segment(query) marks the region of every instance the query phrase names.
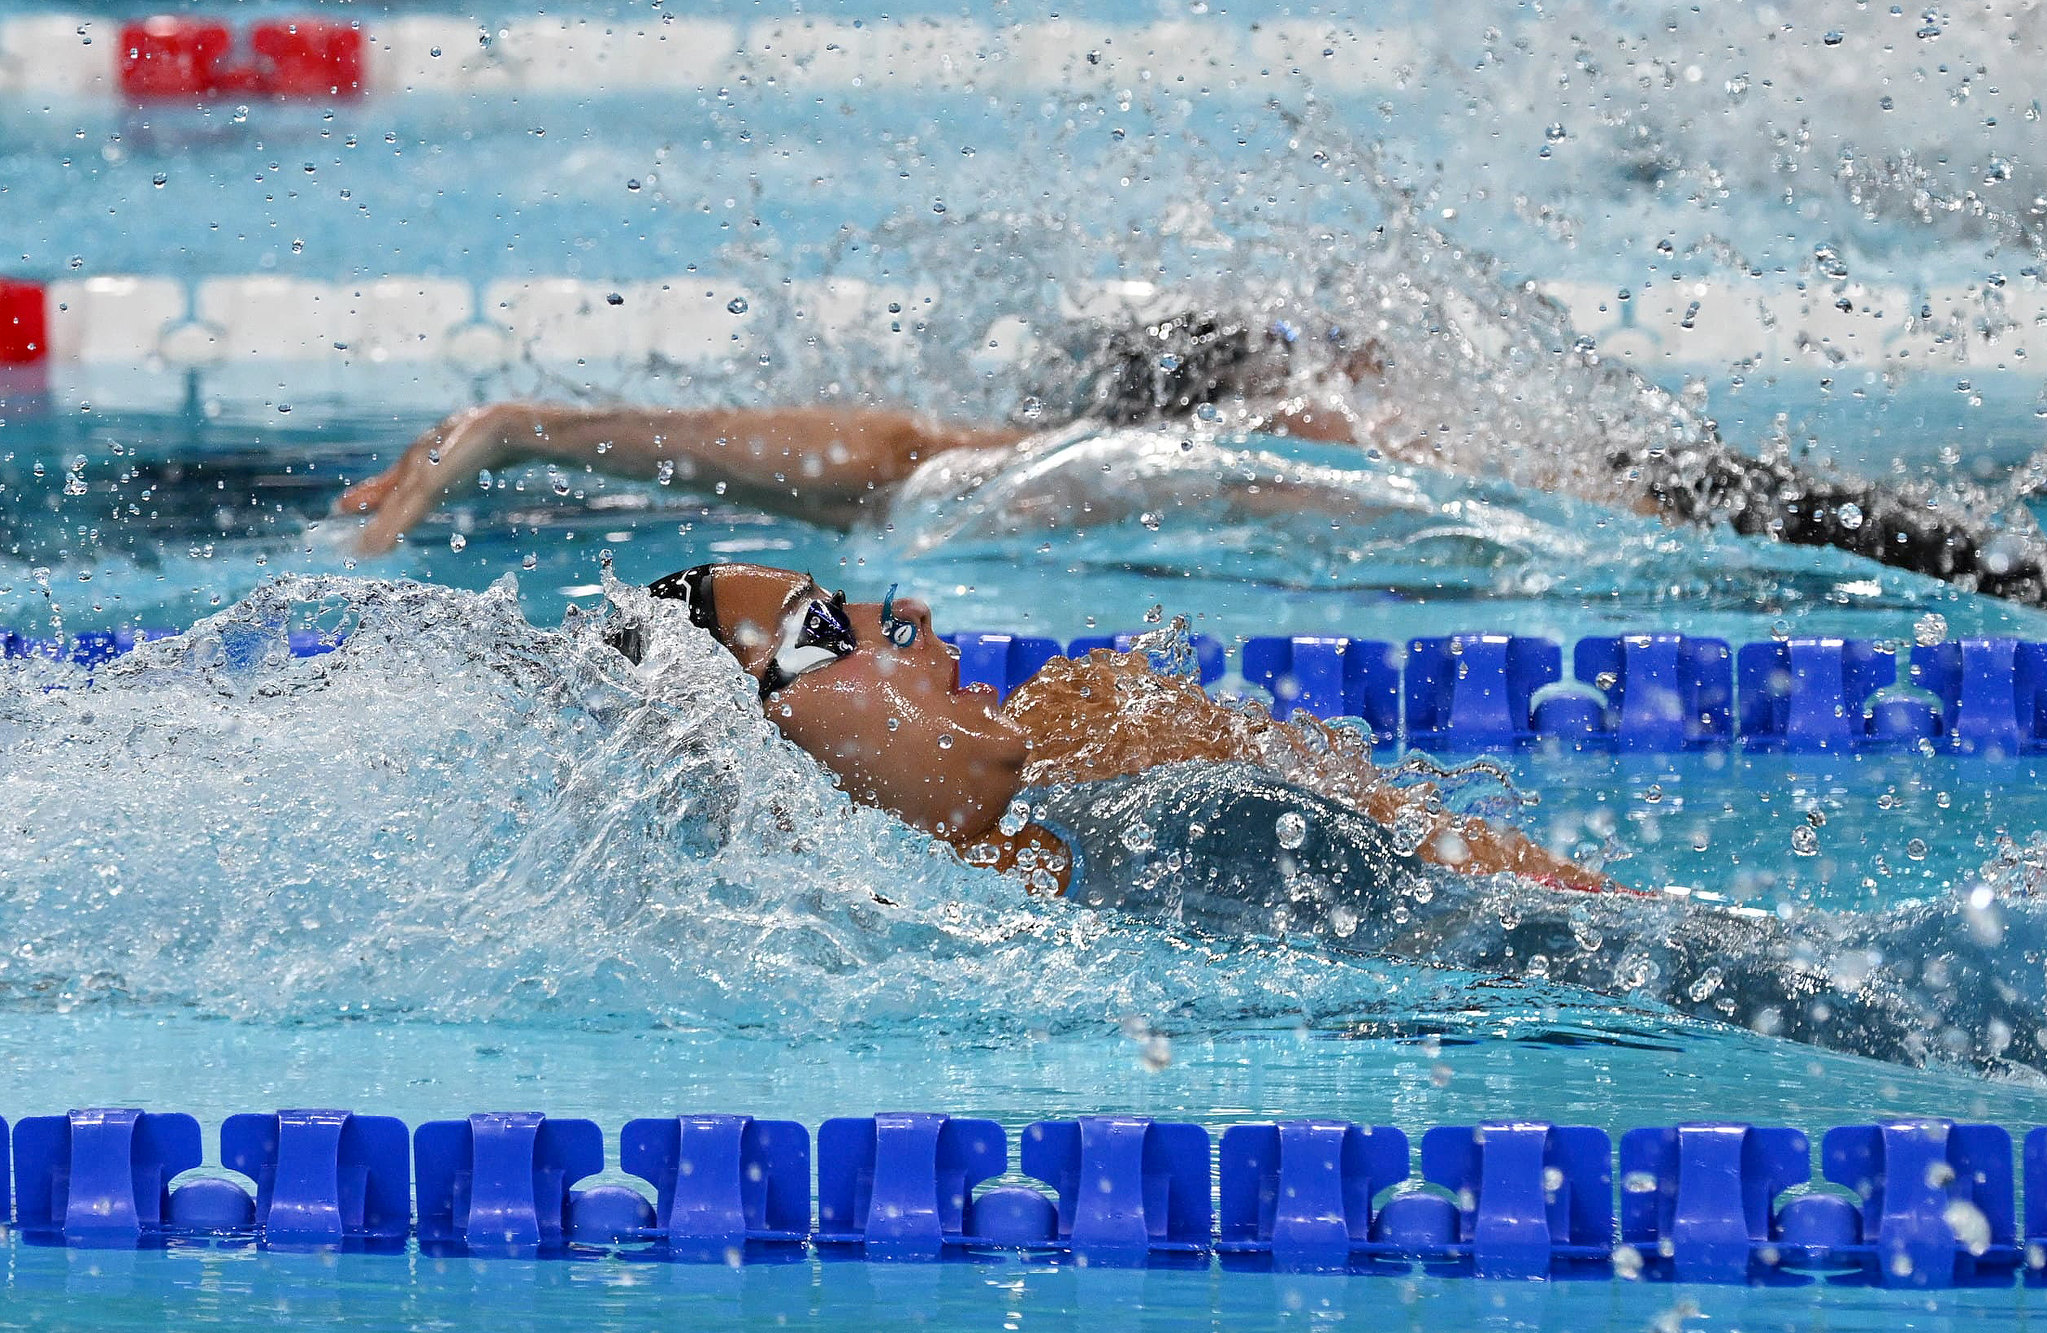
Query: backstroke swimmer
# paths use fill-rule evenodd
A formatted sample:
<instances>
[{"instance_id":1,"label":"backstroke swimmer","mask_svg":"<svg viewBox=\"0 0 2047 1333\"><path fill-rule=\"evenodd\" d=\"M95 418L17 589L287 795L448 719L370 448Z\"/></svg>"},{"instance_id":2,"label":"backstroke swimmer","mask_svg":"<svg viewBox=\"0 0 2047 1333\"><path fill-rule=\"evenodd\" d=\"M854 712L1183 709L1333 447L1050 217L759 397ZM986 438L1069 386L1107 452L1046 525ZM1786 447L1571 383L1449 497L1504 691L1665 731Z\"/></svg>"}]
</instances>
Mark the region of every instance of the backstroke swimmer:
<instances>
[{"instance_id":1,"label":"backstroke swimmer","mask_svg":"<svg viewBox=\"0 0 2047 1333\"><path fill-rule=\"evenodd\" d=\"M347 490L338 512L367 518L356 542L367 554L386 552L447 493L487 470L539 460L640 479L673 478L759 508L843 528L885 522L893 505L922 502L957 512L1003 470L1109 428L1141 426L1202 414L1231 432L1251 430L1370 448L1417 467L1487 470L1498 462L1464 458L1402 422L1401 408L1384 393L1382 352L1374 343L1355 346L1338 329L1312 340L1283 322L1260 325L1215 313L1193 312L1110 335L1091 358L1069 422L1052 430L948 422L904 410L844 405L706 409L600 408L506 402L459 411L422 434L390 469ZM1881 482L1843 479L1741 454L1708 434L1701 444L1657 450L1605 449L1588 465L1537 469L1546 485L1678 523L1725 523L1746 536L1841 550L2021 603L2047 604L2047 545L2022 509L1984 521ZM993 496L1002 524L1071 527L1115 522L1145 508L1221 503L1224 520L1300 510L1355 517L1361 501L1304 469L1251 483L1258 454L1216 445L1206 480L1176 474L1173 494L1115 495L1046 470L1027 489Z\"/></svg>"},{"instance_id":2,"label":"backstroke swimmer","mask_svg":"<svg viewBox=\"0 0 2047 1333\"><path fill-rule=\"evenodd\" d=\"M952 846L967 862L1017 876L1030 890L1240 939L1247 935L1309 937L1337 949L1570 985L1846 1051L1898 1061L1961 1060L1987 1068L2047 1070L2047 1003L2038 964L2011 965L2047 935L2033 900L1994 900L1987 891L1870 914L1807 912L1796 918L1627 889L1508 828L1447 811L1433 786L1400 786L1354 734L1210 698L1190 678L1154 670L1143 652L1054 660L1000 705L987 687L959 687L957 658L933 633L928 608L909 598L852 604L798 572L734 563L682 570L640 590L617 588L606 638L653 692L681 634L708 633L755 682L764 714L859 802L883 809Z\"/></svg>"}]
</instances>

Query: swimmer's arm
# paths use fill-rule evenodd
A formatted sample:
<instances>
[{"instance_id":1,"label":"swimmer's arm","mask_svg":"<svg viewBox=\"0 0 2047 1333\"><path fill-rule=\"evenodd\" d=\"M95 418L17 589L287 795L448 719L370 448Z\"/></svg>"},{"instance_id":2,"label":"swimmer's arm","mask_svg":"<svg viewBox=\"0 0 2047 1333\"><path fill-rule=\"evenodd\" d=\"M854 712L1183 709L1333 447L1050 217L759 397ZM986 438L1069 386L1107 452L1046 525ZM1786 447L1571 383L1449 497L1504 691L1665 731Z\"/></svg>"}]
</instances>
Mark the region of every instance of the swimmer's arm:
<instances>
[{"instance_id":1,"label":"swimmer's arm","mask_svg":"<svg viewBox=\"0 0 2047 1333\"><path fill-rule=\"evenodd\" d=\"M1467 874L1510 873L1532 879L1551 882L1562 888L1592 891L1611 891L1620 887L1606 876L1546 850L1515 829L1497 827L1477 817L1460 817L1440 810L1432 815L1429 830L1415 852L1424 861ZM1427 795L1425 788L1397 788L1388 784L1370 791L1361 803L1372 818L1390 827Z\"/></svg>"},{"instance_id":2,"label":"swimmer's arm","mask_svg":"<svg viewBox=\"0 0 2047 1333\"><path fill-rule=\"evenodd\" d=\"M959 425L899 410L832 406L691 409L595 408L514 401L459 411L422 433L387 471L349 488L336 504L339 514L368 516L357 544L366 555L387 551L454 488L472 483L480 471L542 460L634 479L657 480L666 464L676 480L696 489L723 485L723 494L742 503L835 526L849 526L892 491L927 457L952 449L1005 445L1023 437L1017 430Z\"/></svg>"}]
</instances>

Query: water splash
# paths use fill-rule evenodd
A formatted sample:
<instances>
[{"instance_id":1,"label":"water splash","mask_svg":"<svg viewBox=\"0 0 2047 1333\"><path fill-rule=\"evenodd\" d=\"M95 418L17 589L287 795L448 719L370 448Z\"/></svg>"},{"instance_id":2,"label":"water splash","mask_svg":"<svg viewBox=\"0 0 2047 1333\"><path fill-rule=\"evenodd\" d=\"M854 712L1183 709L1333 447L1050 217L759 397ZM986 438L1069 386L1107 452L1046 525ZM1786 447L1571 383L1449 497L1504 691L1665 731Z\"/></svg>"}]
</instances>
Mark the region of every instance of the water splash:
<instances>
[{"instance_id":1,"label":"water splash","mask_svg":"<svg viewBox=\"0 0 2047 1333\"><path fill-rule=\"evenodd\" d=\"M211 1013L300 1018L375 1013L767 1029L791 1036L911 1023L970 1032L1053 1030L1146 1014L1155 1022L1231 1023L1374 1012L1397 968L1341 963L1277 945L1235 948L1032 899L880 813L854 805L762 718L751 683L710 639L632 589L614 594L650 627L648 657L637 672L605 645L595 616L541 630L521 618L510 578L479 594L409 583L288 577L174 639L148 644L86 680L54 662L0 673L0 739L8 748L9 835L2 848L0 1002L63 1008L98 1001L179 1005ZM334 653L291 657L285 633L313 617L349 633Z\"/></svg>"}]
</instances>

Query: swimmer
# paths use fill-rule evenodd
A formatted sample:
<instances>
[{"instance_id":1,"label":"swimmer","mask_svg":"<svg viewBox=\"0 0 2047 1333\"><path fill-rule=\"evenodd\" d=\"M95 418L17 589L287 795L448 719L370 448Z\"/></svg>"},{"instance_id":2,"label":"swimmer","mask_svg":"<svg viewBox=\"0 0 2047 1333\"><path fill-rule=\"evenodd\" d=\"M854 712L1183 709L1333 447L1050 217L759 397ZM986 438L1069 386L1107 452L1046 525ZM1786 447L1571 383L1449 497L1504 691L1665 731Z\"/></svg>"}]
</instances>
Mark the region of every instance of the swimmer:
<instances>
[{"instance_id":1,"label":"swimmer","mask_svg":"<svg viewBox=\"0 0 2047 1333\"><path fill-rule=\"evenodd\" d=\"M1401 408L1386 392L1384 352L1370 340L1354 346L1336 330L1321 339L1303 338L1289 326L1194 312L1111 334L1084 362L1080 389L1053 429L950 422L903 410L845 405L701 409L593 408L541 403L498 403L457 412L420 435L390 469L345 491L336 511L365 519L356 544L367 555L386 552L449 492L485 471L539 460L639 479L670 478L758 508L841 528L885 523L894 503L914 499L962 503L1005 466L1107 428L1136 427L1202 415L1229 432L1253 431L1371 448L1412 466L1478 473L1496 471L1497 460L1460 457L1437 436L1403 427ZM1745 536L1844 551L2020 603L2047 604L2047 546L2022 508L1977 515L1893 484L1844 478L1741 454L1708 433L1697 443L1660 449L1610 449L1591 464L1538 473L1543 484L1678 524L1728 524ZM1356 498L1301 478L1246 485L1241 468L1217 466L1210 488L1186 490L1175 501L1221 502L1224 521L1285 510L1352 514ZM1076 526L1119 521L1158 498L1056 488L1045 494L999 496L1005 522Z\"/></svg>"},{"instance_id":2,"label":"swimmer","mask_svg":"<svg viewBox=\"0 0 2047 1333\"><path fill-rule=\"evenodd\" d=\"M2024 902L1916 902L1879 913L1808 913L1799 919L1628 889L1508 828L1447 810L1436 787L1398 784L1355 733L1208 697L1191 679L1153 670L1144 652L1055 659L1001 704L987 686L960 687L956 656L934 633L928 608L908 597L854 604L794 571L733 563L694 567L619 598L605 639L653 685L680 620L715 639L753 680L764 714L857 801L883 809L952 846L965 861L1020 878L1027 890L1239 939L1249 935L1308 938L1336 949L1571 986L1867 1056L1916 1063L1939 1058L2001 1069L2047 1069L2047 1001L2036 966L2014 975L1999 953L2042 934L2047 918Z\"/></svg>"}]
</instances>

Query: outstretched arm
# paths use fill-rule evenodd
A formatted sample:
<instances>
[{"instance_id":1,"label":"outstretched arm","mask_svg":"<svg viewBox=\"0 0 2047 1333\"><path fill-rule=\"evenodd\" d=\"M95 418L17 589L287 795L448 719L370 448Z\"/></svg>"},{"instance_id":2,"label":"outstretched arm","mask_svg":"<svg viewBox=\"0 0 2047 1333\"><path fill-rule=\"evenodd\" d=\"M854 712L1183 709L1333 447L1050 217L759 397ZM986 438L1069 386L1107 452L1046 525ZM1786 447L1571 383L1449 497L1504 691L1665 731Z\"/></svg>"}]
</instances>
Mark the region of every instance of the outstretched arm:
<instances>
[{"instance_id":1,"label":"outstretched arm","mask_svg":"<svg viewBox=\"0 0 2047 1333\"><path fill-rule=\"evenodd\" d=\"M597 409L538 403L501 403L459 411L422 433L387 471L349 488L336 504L339 514L369 516L357 544L366 555L385 552L454 488L472 482L480 471L535 461L590 466L616 476L651 480L666 474L695 487L723 483L723 494L753 506L836 526L849 526L930 456L950 449L1004 445L1022 437L1016 430L955 425L903 411L832 406L679 410L639 408Z\"/></svg>"}]
</instances>

